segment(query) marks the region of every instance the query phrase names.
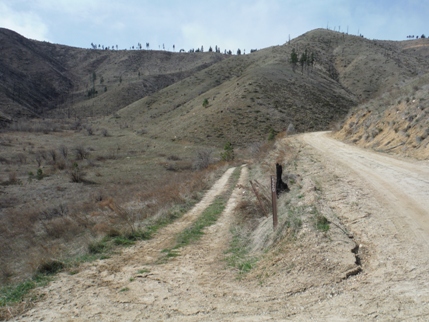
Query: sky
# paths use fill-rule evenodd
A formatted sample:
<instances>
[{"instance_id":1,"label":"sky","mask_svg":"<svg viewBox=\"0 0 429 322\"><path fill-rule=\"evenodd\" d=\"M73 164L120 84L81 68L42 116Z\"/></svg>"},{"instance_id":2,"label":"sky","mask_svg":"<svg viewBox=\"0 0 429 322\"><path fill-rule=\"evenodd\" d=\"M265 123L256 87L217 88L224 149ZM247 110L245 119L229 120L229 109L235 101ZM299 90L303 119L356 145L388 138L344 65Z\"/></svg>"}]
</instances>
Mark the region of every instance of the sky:
<instances>
[{"instance_id":1,"label":"sky","mask_svg":"<svg viewBox=\"0 0 429 322\"><path fill-rule=\"evenodd\" d=\"M112 47L117 45L119 49L128 49L141 43L145 49L147 42L150 49L185 50L219 46L222 52L226 49L234 52L239 48L243 50L257 49L284 44L289 38L293 39L308 31L318 28L327 28L351 34L362 34L368 39L406 40L408 35L429 35L429 0L423 0L282 0L97 0L0 0L0 27L11 29L28 38L83 48L90 48L92 43Z\"/></svg>"}]
</instances>

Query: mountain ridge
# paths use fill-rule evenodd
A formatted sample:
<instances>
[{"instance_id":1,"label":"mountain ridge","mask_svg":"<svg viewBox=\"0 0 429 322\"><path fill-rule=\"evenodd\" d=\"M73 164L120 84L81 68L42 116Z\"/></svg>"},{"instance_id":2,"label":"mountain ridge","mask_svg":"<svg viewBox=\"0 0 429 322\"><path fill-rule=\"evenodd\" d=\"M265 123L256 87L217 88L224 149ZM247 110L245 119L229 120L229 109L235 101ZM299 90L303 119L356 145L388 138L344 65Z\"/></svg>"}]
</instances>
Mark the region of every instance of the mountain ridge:
<instances>
[{"instance_id":1,"label":"mountain ridge","mask_svg":"<svg viewBox=\"0 0 429 322\"><path fill-rule=\"evenodd\" d=\"M344 118L349 110L429 71L429 66L426 39L399 41L379 41L323 29L312 30L280 46L268 47L246 55L226 55L212 52L196 53L180 53L146 50L106 50L82 49L29 40L13 32L0 29L0 46L2 53L0 65L4 71L0 78L0 112L15 118L30 115L54 118L79 118L105 116L117 113L130 128L144 128L150 135L167 139L179 137L188 142L202 143L210 141L218 145L227 140L237 144L265 139L270 133L284 131L291 123L297 132L325 130ZM296 50L299 60L305 52L315 56L314 64L291 65L292 50Z\"/></svg>"}]
</instances>

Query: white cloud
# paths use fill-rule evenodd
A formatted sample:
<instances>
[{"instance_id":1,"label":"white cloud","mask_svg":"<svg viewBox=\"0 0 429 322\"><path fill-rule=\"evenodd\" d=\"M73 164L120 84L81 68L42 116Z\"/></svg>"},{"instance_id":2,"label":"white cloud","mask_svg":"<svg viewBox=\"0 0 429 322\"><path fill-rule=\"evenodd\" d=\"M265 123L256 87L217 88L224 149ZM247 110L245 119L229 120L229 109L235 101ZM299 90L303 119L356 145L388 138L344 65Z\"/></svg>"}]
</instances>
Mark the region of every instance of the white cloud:
<instances>
[{"instance_id":1,"label":"white cloud","mask_svg":"<svg viewBox=\"0 0 429 322\"><path fill-rule=\"evenodd\" d=\"M14 10L8 6L4 3L0 3L0 12L2 13L0 16L0 27L6 28L15 31L24 36L31 39L42 40L48 40L48 29L46 25L38 15L31 12L19 12Z\"/></svg>"}]
</instances>

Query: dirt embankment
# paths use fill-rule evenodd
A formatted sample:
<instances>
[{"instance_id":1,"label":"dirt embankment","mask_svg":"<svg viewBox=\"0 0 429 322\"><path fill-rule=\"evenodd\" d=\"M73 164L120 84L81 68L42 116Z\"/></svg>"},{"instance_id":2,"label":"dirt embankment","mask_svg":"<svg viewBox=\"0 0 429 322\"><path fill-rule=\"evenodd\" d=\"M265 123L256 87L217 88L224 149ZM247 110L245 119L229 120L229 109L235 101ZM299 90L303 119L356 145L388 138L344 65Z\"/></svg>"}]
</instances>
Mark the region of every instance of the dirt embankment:
<instances>
[{"instance_id":1,"label":"dirt embankment","mask_svg":"<svg viewBox=\"0 0 429 322\"><path fill-rule=\"evenodd\" d=\"M186 215L178 222L161 231L153 240L141 243L108 260L88 264L75 275L62 274L46 288L41 290L46 298L14 321L86 321L90 320L99 321L166 321L259 321L263 320L288 321L292 320L301 321L315 320L322 321L402 320L425 321L429 315L429 232L428 219L429 171L426 162L405 161L361 150L331 139L325 133L312 133L290 138L291 142L299 152L296 166L303 174L321 182L319 202L332 210L358 246L355 251L363 272L340 278L334 278L338 271L333 268L322 271L314 266L322 249L315 245L303 245L296 249L296 264L293 268L293 253L283 255L272 249L273 258L291 258L289 269L279 265L276 272L263 280L253 279L237 280L235 272L227 268L223 259L228 243L233 208L243 191L239 188L235 189L225 210L215 225L209 227L201 240L180 250L180 256L165 262L157 262L163 248L168 247L175 233L186 227L199 211ZM224 189L230 170L207 195L212 197ZM302 275L312 269L320 275L314 281L303 286ZM324 245L335 247L345 242L328 233ZM247 183L247 167L243 167L238 187ZM298 254L309 254L305 264L299 261ZM261 265L267 263L263 258ZM329 262L331 257L323 260Z\"/></svg>"}]
</instances>

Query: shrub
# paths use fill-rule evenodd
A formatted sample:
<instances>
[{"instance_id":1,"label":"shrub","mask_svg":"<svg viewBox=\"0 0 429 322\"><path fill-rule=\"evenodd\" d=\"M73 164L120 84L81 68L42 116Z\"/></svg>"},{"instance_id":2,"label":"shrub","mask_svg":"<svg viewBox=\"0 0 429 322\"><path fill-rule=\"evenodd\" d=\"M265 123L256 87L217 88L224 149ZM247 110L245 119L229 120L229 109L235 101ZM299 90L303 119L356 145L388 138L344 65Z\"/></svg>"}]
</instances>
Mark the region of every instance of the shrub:
<instances>
[{"instance_id":1,"label":"shrub","mask_svg":"<svg viewBox=\"0 0 429 322\"><path fill-rule=\"evenodd\" d=\"M57 154L55 150L53 149L52 149L48 151L48 153L50 156L53 162L56 162L57 158Z\"/></svg>"},{"instance_id":2,"label":"shrub","mask_svg":"<svg viewBox=\"0 0 429 322\"><path fill-rule=\"evenodd\" d=\"M208 99L206 98L205 98L202 104L203 107L206 108L208 107L209 103Z\"/></svg>"},{"instance_id":3,"label":"shrub","mask_svg":"<svg viewBox=\"0 0 429 322\"><path fill-rule=\"evenodd\" d=\"M70 178L72 182L77 183L83 182L85 174L79 167L79 165L75 162L73 165L72 169L70 172Z\"/></svg>"},{"instance_id":4,"label":"shrub","mask_svg":"<svg viewBox=\"0 0 429 322\"><path fill-rule=\"evenodd\" d=\"M62 145L59 147L59 151L61 155L62 155L64 159L67 159L68 153L68 148L66 146Z\"/></svg>"},{"instance_id":5,"label":"shrub","mask_svg":"<svg viewBox=\"0 0 429 322\"><path fill-rule=\"evenodd\" d=\"M59 170L63 170L66 169L67 165L66 161L63 159L61 159L56 162L56 166Z\"/></svg>"},{"instance_id":6,"label":"shrub","mask_svg":"<svg viewBox=\"0 0 429 322\"><path fill-rule=\"evenodd\" d=\"M100 254L106 252L110 247L107 242L106 239L102 239L104 240L93 242L91 242L88 246L88 252L91 254Z\"/></svg>"},{"instance_id":7,"label":"shrub","mask_svg":"<svg viewBox=\"0 0 429 322\"><path fill-rule=\"evenodd\" d=\"M38 167L41 167L43 158L42 159L42 155L40 153L36 153L35 157L35 161L36 161Z\"/></svg>"},{"instance_id":8,"label":"shrub","mask_svg":"<svg viewBox=\"0 0 429 322\"><path fill-rule=\"evenodd\" d=\"M269 132L268 139L270 141L274 140L276 135L277 135L277 133L279 132L275 131L272 127Z\"/></svg>"},{"instance_id":9,"label":"shrub","mask_svg":"<svg viewBox=\"0 0 429 322\"><path fill-rule=\"evenodd\" d=\"M38 267L37 272L41 274L50 275L52 275L58 272L64 268L65 266L65 264L57 260L49 260L51 261L46 261L44 262Z\"/></svg>"},{"instance_id":10,"label":"shrub","mask_svg":"<svg viewBox=\"0 0 429 322\"><path fill-rule=\"evenodd\" d=\"M103 137L108 137L109 135L107 129L103 129L105 128L101 129L101 133Z\"/></svg>"},{"instance_id":11,"label":"shrub","mask_svg":"<svg viewBox=\"0 0 429 322\"><path fill-rule=\"evenodd\" d=\"M226 143L224 147L224 151L221 153L221 157L222 161L230 161L234 160L235 156L234 154L234 150L232 145L229 141L228 143Z\"/></svg>"},{"instance_id":12,"label":"shrub","mask_svg":"<svg viewBox=\"0 0 429 322\"><path fill-rule=\"evenodd\" d=\"M42 169L39 168L37 171L36 178L39 180L43 179L44 176L43 173Z\"/></svg>"},{"instance_id":13,"label":"shrub","mask_svg":"<svg viewBox=\"0 0 429 322\"><path fill-rule=\"evenodd\" d=\"M176 161L180 161L181 159L181 158L175 155L171 155L167 157L167 160Z\"/></svg>"},{"instance_id":14,"label":"shrub","mask_svg":"<svg viewBox=\"0 0 429 322\"><path fill-rule=\"evenodd\" d=\"M87 158L89 154L89 152L82 146L78 146L74 148L76 160L83 160Z\"/></svg>"},{"instance_id":15,"label":"shrub","mask_svg":"<svg viewBox=\"0 0 429 322\"><path fill-rule=\"evenodd\" d=\"M316 228L321 231L324 232L328 231L329 229L330 228L328 219L322 215L318 214L316 217Z\"/></svg>"},{"instance_id":16,"label":"shrub","mask_svg":"<svg viewBox=\"0 0 429 322\"><path fill-rule=\"evenodd\" d=\"M206 150L208 149L204 150L197 151L197 154L193 163L193 168L197 170L205 169L210 165L211 161L212 150Z\"/></svg>"},{"instance_id":17,"label":"shrub","mask_svg":"<svg viewBox=\"0 0 429 322\"><path fill-rule=\"evenodd\" d=\"M25 164L27 160L27 158L25 154L21 153L20 152L17 156L18 162L21 164Z\"/></svg>"}]
</instances>

